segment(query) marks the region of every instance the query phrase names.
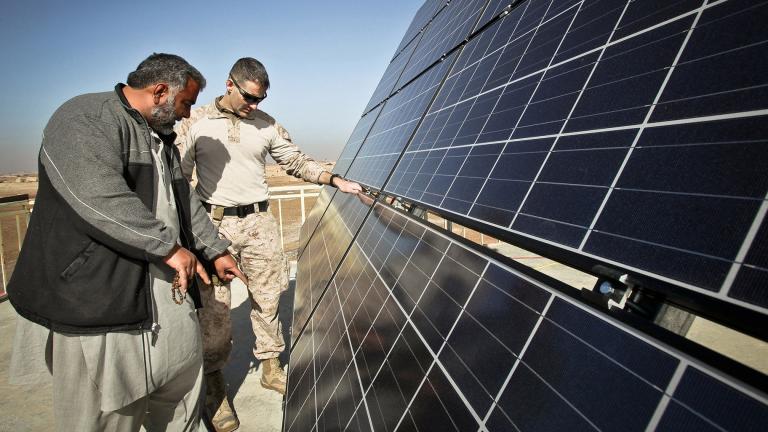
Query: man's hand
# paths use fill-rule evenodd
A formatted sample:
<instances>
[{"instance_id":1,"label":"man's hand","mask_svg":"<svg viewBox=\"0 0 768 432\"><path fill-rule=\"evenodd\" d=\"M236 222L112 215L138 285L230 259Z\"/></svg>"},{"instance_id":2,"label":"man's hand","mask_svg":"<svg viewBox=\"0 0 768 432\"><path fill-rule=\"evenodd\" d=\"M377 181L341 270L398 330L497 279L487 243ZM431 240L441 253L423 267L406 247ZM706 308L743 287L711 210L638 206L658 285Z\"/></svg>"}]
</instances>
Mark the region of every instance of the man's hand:
<instances>
[{"instance_id":1,"label":"man's hand","mask_svg":"<svg viewBox=\"0 0 768 432\"><path fill-rule=\"evenodd\" d=\"M374 199L370 196L364 193L359 193L356 195L360 202L369 207L373 205L374 201Z\"/></svg>"},{"instance_id":2,"label":"man's hand","mask_svg":"<svg viewBox=\"0 0 768 432\"><path fill-rule=\"evenodd\" d=\"M347 180L340 177L333 178L335 186L342 192L347 193L351 193L355 194L361 192L363 190L361 185L356 182Z\"/></svg>"},{"instance_id":3,"label":"man's hand","mask_svg":"<svg viewBox=\"0 0 768 432\"><path fill-rule=\"evenodd\" d=\"M247 287L248 283L247 277L240 271L234 258L226 251L224 254L220 255L214 259L213 264L219 279L223 282L229 282L237 276Z\"/></svg>"},{"instance_id":4,"label":"man's hand","mask_svg":"<svg viewBox=\"0 0 768 432\"><path fill-rule=\"evenodd\" d=\"M193 253L177 244L163 260L167 265L175 270L179 275L180 289L182 293L186 293L189 285L189 280L193 278L196 272L205 284L210 284L210 280L202 264L197 259Z\"/></svg>"}]
</instances>

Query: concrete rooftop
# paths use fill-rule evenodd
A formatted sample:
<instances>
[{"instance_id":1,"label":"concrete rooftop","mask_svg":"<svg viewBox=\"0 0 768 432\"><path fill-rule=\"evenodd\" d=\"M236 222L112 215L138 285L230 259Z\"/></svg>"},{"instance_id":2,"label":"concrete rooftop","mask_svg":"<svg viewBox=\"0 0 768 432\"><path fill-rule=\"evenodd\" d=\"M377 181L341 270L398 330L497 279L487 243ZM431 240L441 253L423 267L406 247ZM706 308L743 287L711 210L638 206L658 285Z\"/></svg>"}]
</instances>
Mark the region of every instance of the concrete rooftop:
<instances>
[{"instance_id":1,"label":"concrete rooftop","mask_svg":"<svg viewBox=\"0 0 768 432\"><path fill-rule=\"evenodd\" d=\"M258 361L253 357L252 348L255 338L252 331L249 318L250 304L247 299L247 291L244 285L238 281L232 285L232 315L234 346L231 359L225 371L229 385L228 394L234 402L234 406L241 421L240 432L273 432L281 430L282 416L282 396L276 392L262 388L260 384L261 372ZM49 431L54 430L53 423L51 389L50 384L34 386L16 386L8 384L8 371L15 327L16 313L8 301L0 303L0 431L5 432ZM286 340L290 340L287 332L290 325L294 281L281 300L281 314ZM287 364L287 352L281 358L282 364Z\"/></svg>"}]
</instances>

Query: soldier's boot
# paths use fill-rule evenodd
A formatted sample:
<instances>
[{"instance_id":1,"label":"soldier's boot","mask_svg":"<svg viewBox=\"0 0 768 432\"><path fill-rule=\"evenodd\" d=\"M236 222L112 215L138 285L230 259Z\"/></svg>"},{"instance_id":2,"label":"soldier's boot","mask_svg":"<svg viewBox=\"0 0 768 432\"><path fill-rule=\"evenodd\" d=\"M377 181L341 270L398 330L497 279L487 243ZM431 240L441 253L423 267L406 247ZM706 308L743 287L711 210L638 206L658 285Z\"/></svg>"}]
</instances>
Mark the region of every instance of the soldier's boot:
<instances>
[{"instance_id":1,"label":"soldier's boot","mask_svg":"<svg viewBox=\"0 0 768 432\"><path fill-rule=\"evenodd\" d=\"M226 385L221 370L205 374L206 388L205 408L207 417L211 420L211 423L216 432L230 432L236 430L240 425L239 421L228 401L226 394Z\"/></svg>"},{"instance_id":2,"label":"soldier's boot","mask_svg":"<svg viewBox=\"0 0 768 432\"><path fill-rule=\"evenodd\" d=\"M262 369L262 374L261 383L264 388L271 389L285 396L286 388L286 376L277 358L270 358L261 361Z\"/></svg>"}]
</instances>

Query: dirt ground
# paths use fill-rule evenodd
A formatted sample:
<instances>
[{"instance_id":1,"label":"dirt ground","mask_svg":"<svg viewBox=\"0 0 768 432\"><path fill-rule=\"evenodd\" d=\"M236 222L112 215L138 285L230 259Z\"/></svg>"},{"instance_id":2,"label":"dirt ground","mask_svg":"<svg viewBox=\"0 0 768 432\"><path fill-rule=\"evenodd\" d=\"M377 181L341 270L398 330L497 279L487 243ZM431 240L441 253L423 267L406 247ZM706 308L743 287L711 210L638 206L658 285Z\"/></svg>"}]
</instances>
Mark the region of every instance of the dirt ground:
<instances>
[{"instance_id":1,"label":"dirt ground","mask_svg":"<svg viewBox=\"0 0 768 432\"><path fill-rule=\"evenodd\" d=\"M0 198L15 195L23 194L27 194L31 197L34 197L36 195L38 184L37 182L31 182L29 183L0 183Z\"/></svg>"}]
</instances>

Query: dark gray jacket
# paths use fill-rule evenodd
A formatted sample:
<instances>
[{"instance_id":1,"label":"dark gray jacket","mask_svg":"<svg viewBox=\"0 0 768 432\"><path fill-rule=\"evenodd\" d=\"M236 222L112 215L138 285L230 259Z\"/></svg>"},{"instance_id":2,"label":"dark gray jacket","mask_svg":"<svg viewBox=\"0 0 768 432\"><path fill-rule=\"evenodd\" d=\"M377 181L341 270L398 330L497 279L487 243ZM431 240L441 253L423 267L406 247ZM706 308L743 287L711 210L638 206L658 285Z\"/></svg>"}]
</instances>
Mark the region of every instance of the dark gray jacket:
<instances>
[{"instance_id":1,"label":"dark gray jacket","mask_svg":"<svg viewBox=\"0 0 768 432\"><path fill-rule=\"evenodd\" d=\"M151 151L152 139L148 125L139 113L127 104L120 83L113 92L82 95L67 101L54 113L45 129L39 156L39 187L34 209L22 249L7 289L10 301L19 313L27 319L58 331L77 333L96 333L151 327L151 297L149 286L148 262L161 261L172 249L179 238L182 245L208 260L225 251L230 242L219 238L199 200L182 175L173 137L164 137L167 152L165 156L173 175L173 186L182 232L178 232L154 217L155 185L158 180Z\"/></svg>"}]
</instances>

